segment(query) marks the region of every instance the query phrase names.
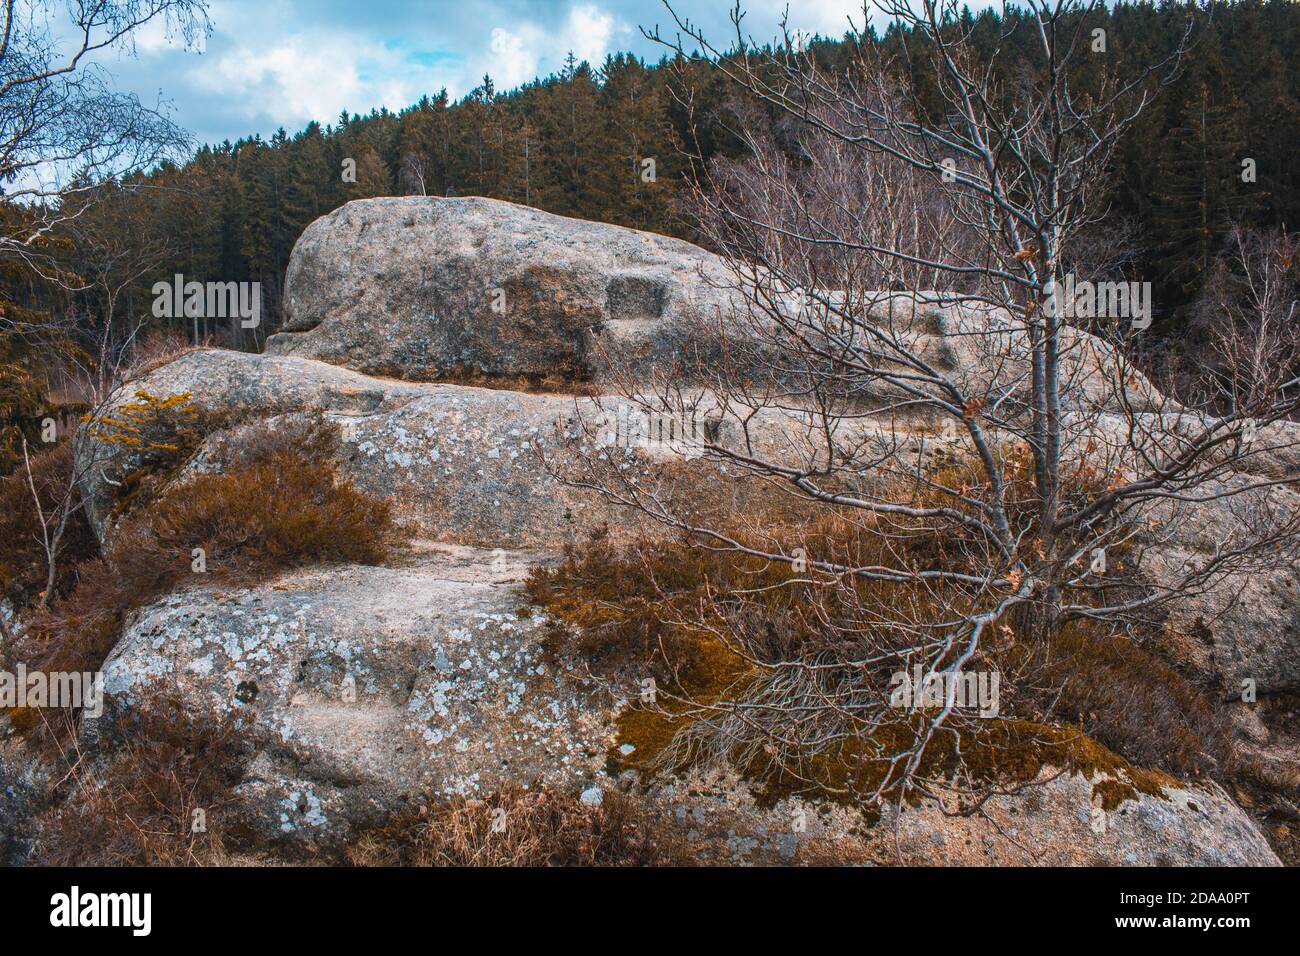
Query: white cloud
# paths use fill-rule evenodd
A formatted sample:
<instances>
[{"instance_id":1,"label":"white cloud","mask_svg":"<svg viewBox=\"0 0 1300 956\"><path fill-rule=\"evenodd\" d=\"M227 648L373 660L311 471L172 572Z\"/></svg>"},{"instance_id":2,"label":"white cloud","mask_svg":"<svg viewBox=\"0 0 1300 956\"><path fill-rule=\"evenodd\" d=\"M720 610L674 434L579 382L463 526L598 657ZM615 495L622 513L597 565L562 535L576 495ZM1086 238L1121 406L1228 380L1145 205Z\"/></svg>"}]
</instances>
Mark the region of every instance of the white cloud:
<instances>
[{"instance_id":1,"label":"white cloud","mask_svg":"<svg viewBox=\"0 0 1300 956\"><path fill-rule=\"evenodd\" d=\"M559 29L526 18L489 29L459 57L430 64L412 61L409 49L390 46L371 36L324 29L295 32L255 28L246 17L238 34L224 33L212 54L192 66L191 83L199 92L220 96L251 111L274 115L277 123L293 129L312 119L331 123L342 110L365 112L378 105L400 110L425 94L445 86L454 98L465 94L488 73L499 90L509 89L559 68L570 49L577 58L600 66L619 36L631 30L595 3L570 5ZM280 13L274 0L268 7Z\"/></svg>"},{"instance_id":2,"label":"white cloud","mask_svg":"<svg viewBox=\"0 0 1300 956\"><path fill-rule=\"evenodd\" d=\"M265 45L241 44L194 68L193 84L201 90L245 102L254 108L272 112L286 127L313 119L329 123L342 111L365 112L382 105L396 110L412 103L427 89L438 87L440 79L432 68L410 63L405 54L376 41L336 34L298 34L282 37Z\"/></svg>"},{"instance_id":3,"label":"white cloud","mask_svg":"<svg viewBox=\"0 0 1300 956\"><path fill-rule=\"evenodd\" d=\"M342 110L365 113L381 105L396 111L444 87L454 100L464 96L488 73L502 92L560 69L568 52L598 67L615 50L633 50L654 60L664 51L640 36L637 24L669 26L658 0L438 0L436 17L409 0L326 0L211 0L212 36L202 57L192 56L170 41L161 23L147 27L136 37L138 57L115 56L113 66L125 87L153 97L158 91L177 104L177 118L205 142L283 127L293 132L312 119L330 124ZM789 3L793 27L837 36L846 28L845 13L861 20L861 0L743 0L750 14L745 23L758 38L770 38L782 9ZM714 40L726 45L728 0L674 0L680 12L700 22Z\"/></svg>"},{"instance_id":4,"label":"white cloud","mask_svg":"<svg viewBox=\"0 0 1300 956\"><path fill-rule=\"evenodd\" d=\"M510 29L498 26L490 31L487 56L472 59L480 65L475 78L475 85L484 72L490 74L498 90L506 90L558 69L571 50L578 61L585 60L598 68L613 49L615 37L630 33L631 29L594 3L571 5L560 29L548 29L534 21L515 22Z\"/></svg>"},{"instance_id":5,"label":"white cloud","mask_svg":"<svg viewBox=\"0 0 1300 956\"><path fill-rule=\"evenodd\" d=\"M507 89L531 80L537 74L538 56L535 46L542 34L534 25L526 24L518 34L499 27L492 29L489 46L490 54L485 71L491 75L498 89Z\"/></svg>"},{"instance_id":6,"label":"white cloud","mask_svg":"<svg viewBox=\"0 0 1300 956\"><path fill-rule=\"evenodd\" d=\"M613 16L603 13L596 5L582 5L571 8L568 21L566 37L569 47L579 61L585 60L596 66L601 65L610 50L610 43L615 25Z\"/></svg>"},{"instance_id":7,"label":"white cloud","mask_svg":"<svg viewBox=\"0 0 1300 956\"><path fill-rule=\"evenodd\" d=\"M132 33L131 38L137 52L143 54L155 53L172 48L175 44L168 32L166 21L163 17L156 17Z\"/></svg>"}]
</instances>

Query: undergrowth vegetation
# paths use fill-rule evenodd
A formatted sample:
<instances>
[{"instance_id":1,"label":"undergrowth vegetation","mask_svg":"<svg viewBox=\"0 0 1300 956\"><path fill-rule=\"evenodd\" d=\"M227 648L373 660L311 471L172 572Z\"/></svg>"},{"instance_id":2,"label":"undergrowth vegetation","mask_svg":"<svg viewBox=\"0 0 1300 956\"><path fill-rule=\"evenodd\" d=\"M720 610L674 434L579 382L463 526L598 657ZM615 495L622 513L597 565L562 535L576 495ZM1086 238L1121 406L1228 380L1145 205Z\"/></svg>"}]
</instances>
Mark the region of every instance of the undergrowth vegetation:
<instances>
[{"instance_id":1,"label":"undergrowth vegetation","mask_svg":"<svg viewBox=\"0 0 1300 956\"><path fill-rule=\"evenodd\" d=\"M41 597L48 578L48 555L44 545L48 529L43 529L39 515L56 515L73 473L73 443L66 439L29 456L30 475L26 463L0 480L0 596L9 600L14 608L21 608ZM97 554L100 546L81 508L72 508L56 559L62 571ZM71 575L55 573L56 590L66 590L71 584Z\"/></svg>"},{"instance_id":2,"label":"undergrowth vegetation","mask_svg":"<svg viewBox=\"0 0 1300 956\"><path fill-rule=\"evenodd\" d=\"M662 812L636 796L611 790L594 806L582 802L576 794L562 794L549 788L532 791L515 789L498 792L485 800L463 800L423 808L419 812L363 834L346 851L348 862L362 866L628 866L687 865L693 861L683 833Z\"/></svg>"},{"instance_id":3,"label":"undergrowth vegetation","mask_svg":"<svg viewBox=\"0 0 1300 956\"><path fill-rule=\"evenodd\" d=\"M217 865L227 861L226 841L239 832L225 819L235 802L232 789L240 779L245 759L234 715L197 710L166 691L152 694L116 729L120 739L105 762L76 760L63 785L63 798L41 819L31 862L41 865L72 866L144 866Z\"/></svg>"},{"instance_id":4,"label":"undergrowth vegetation","mask_svg":"<svg viewBox=\"0 0 1300 956\"><path fill-rule=\"evenodd\" d=\"M1218 703L1127 633L1084 619L1070 620L1046 635L1009 616L992 631L962 671L992 673L1000 678L1000 710L992 719L955 712L924 747L918 747L938 707L890 708L891 680L918 660L908 640L975 606L976 597L917 582L872 580L841 570L884 566L961 568L973 559L966 540L953 528L836 511L803 518L765 514L765 525L739 520L727 531L734 548L705 537L652 540L617 549L603 533L569 551L561 565L534 570L527 584L530 600L550 613L549 650L556 657L581 657L634 704L619 717L619 746L609 752L612 765L674 771L700 761L726 762L757 782L770 799L801 792L871 807L883 797L915 799L941 791L977 795L992 788L1031 782L1047 767L1108 776L1098 795L1107 806L1142 793L1158 794L1171 777L1230 772L1232 760L1227 717ZM1118 548L1106 587L1140 588L1124 567L1125 548ZM950 481L970 495L980 491L955 464ZM806 556L800 567L761 556L772 552ZM918 753L912 779L903 779L900 755ZM650 701L637 692L649 679L655 691ZM1089 476L1079 475L1073 485L1086 491Z\"/></svg>"},{"instance_id":5,"label":"undergrowth vegetation","mask_svg":"<svg viewBox=\"0 0 1300 956\"><path fill-rule=\"evenodd\" d=\"M70 593L34 618L14 653L30 667L51 671L93 671L99 669L117 641L128 613L185 584L218 583L233 585L252 583L293 567L322 562L380 563L400 537L387 503L371 498L337 476L333 455L338 438L334 427L321 419L308 418L246 425L238 442L228 444L221 471L205 471L160 485L145 475L128 491L138 503L142 488L162 488L147 508L133 507L115 524L102 555L84 562L76 569L77 583ZM154 435L139 439L162 451L156 467L168 472L180 467L174 451L189 445ZM14 713L18 726L31 726L32 714Z\"/></svg>"}]
</instances>

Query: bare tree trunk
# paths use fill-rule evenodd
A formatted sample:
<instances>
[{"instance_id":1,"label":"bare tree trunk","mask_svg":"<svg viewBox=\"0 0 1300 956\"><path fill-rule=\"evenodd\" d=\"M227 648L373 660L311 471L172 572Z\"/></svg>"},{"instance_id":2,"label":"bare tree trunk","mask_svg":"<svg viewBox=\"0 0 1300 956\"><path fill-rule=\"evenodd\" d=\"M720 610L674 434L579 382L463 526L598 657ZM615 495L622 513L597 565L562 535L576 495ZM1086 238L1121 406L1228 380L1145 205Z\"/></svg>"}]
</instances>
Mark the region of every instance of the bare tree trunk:
<instances>
[{"instance_id":1,"label":"bare tree trunk","mask_svg":"<svg viewBox=\"0 0 1300 956\"><path fill-rule=\"evenodd\" d=\"M791 507L852 529L852 546L813 545L797 528L707 520L630 478L608 455L592 454L572 480L680 531L695 547L802 569L784 584L806 590L815 629L830 631L803 653L773 647L743 621L760 612L744 596L720 594L691 626L710 633L760 674L740 700L677 702L699 716L680 745L722 755L769 754L800 768L809 754L898 721L886 703L889 675L914 667L954 683L995 637L1048 641L1072 618L1121 622L1197 593L1233 569L1287 560L1300 542L1300 516L1260 519L1205 564L1137 594L1101 571L1106 550L1149 548L1173 508L1233 495L1247 502L1282 479L1250 479L1225 488L1219 479L1247 466L1270 442L1243 446L1243 435L1294 414L1298 396L1273 389L1226 419L1171 402L1132 369L1125 352L1139 326L1133 314L1102 315L1097 338L1079 330L1063 291L1081 268L1088 282L1111 278L1107 264L1082 253L1106 213L1097 202L1118 140L1147 104L1146 81L1170 78L1183 45L1135 79L1104 74L1079 95L1064 80L1085 44L1088 4L1031 1L1021 28L1035 31L1039 47L1017 90L996 89L950 2L886 0L879 7L925 41L934 74L926 78L946 103L942 123L917 115L909 71L880 60L871 41L859 35L861 57L850 69L830 76L789 36L771 53L745 45L737 10L735 55L725 57L695 26L677 17L678 38L651 36L685 58L684 35L755 101L787 118L801 156L795 163L761 127L746 130L750 155L737 162L717 161L692 196L701 230L732 273L724 296L700 327L717 329L713 361L695 376L644 383L625 373L622 402L648 415L709 416L713 434L732 433L736 441L704 440L694 450L735 478L784 493ZM963 722L951 698L921 721L873 795L909 790L928 746L950 721ZM784 440L767 446L752 435L761 422L781 430ZM917 540L935 543L921 559L908 552ZM1294 436L1269 433L1275 449L1295 444Z\"/></svg>"}]
</instances>

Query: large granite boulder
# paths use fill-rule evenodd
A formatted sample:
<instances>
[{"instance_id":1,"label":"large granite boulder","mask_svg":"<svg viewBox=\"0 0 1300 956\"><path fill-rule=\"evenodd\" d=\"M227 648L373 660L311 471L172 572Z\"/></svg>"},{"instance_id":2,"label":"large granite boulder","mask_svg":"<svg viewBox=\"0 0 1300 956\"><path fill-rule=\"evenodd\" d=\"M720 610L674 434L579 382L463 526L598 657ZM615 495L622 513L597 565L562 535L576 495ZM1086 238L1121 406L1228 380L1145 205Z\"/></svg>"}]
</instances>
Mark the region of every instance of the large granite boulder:
<instances>
[{"instance_id":1,"label":"large granite boulder","mask_svg":"<svg viewBox=\"0 0 1300 956\"><path fill-rule=\"evenodd\" d=\"M242 430L303 413L321 413L340 428L339 471L366 493L393 503L399 518L423 537L476 546L556 550L605 525L618 536L662 533L664 528L638 512L572 483L590 462L606 455L628 479L700 514L745 512L767 488L717 474L715 463L690 456L690 449L629 435L626 401L376 378L314 360L199 349L182 355L121 390L107 412L143 391L161 398L187 392L195 405L224 424L206 440L188 470L220 468L227 445L239 446ZM1251 678L1261 693L1300 685L1300 623L1297 619L1297 571L1292 561L1272 569L1250 568L1226 575L1171 609L1168 649L1183 663L1214 678L1227 696L1240 695L1242 679ZM1255 523L1296 515L1300 499L1282 485L1240 497L1214 493L1252 481L1273 480L1290 466L1286 441L1271 441L1281 451L1254 459L1255 474L1231 475L1209 487L1204 503L1170 501L1160 506L1142 547L1139 568L1156 586L1173 586L1182 578L1187 561L1206 562ZM732 445L749 440L760 453L790 463L816 464L819 433L793 413L764 412L745 424L716 410L702 393L698 419L714 423L713 439ZM127 447L90 441L82 446L82 490L92 524L102 536L110 529L117 482L133 467ZM1094 427L1068 451L1119 472L1133 467L1133 440L1118 415L1091 415ZM897 419L892 423L852 422L843 427L858 429L866 448L902 448L908 456L953 450L933 436L933 424Z\"/></svg>"},{"instance_id":2,"label":"large granite boulder","mask_svg":"<svg viewBox=\"0 0 1300 956\"><path fill-rule=\"evenodd\" d=\"M205 349L190 351L119 390L102 412L108 418L142 392L159 399L187 394L201 421L217 423L188 469L219 468L224 446L239 442L241 430L288 415L318 413L337 425L341 434L340 473L368 494L393 503L399 519L430 539L494 547L544 547L554 549L606 524L627 535L656 528L651 520L576 483L593 463L611 463L625 476L669 496L689 498L694 508L741 508L748 492L742 481L713 481L706 494L700 490L716 466L699 454L700 442L711 441L736 446L745 441L763 454L791 461L815 461L820 432L785 415L764 413L746 421L743 437L736 416L723 414L704 392L655 418L647 415L643 404L618 397L580 397L376 378L314 360ZM78 471L90 521L102 539L109 531L122 480L137 464L130 446L89 439L80 443Z\"/></svg>"},{"instance_id":3,"label":"large granite boulder","mask_svg":"<svg viewBox=\"0 0 1300 956\"><path fill-rule=\"evenodd\" d=\"M536 555L436 545L412 557L409 567L344 566L295 572L252 588L218 591L200 588L171 595L135 615L105 666L106 716L85 723L83 734L109 740L118 727L113 715L129 714L141 697L164 689L199 712L235 712L250 750L235 821L270 840L319 846L345 841L357 827L378 823L422 799L482 795L508 784L574 786L592 781L604 763L609 731L604 713L592 693L542 661L541 619L518 616L522 600L517 587Z\"/></svg>"},{"instance_id":4,"label":"large granite boulder","mask_svg":"<svg viewBox=\"0 0 1300 956\"><path fill-rule=\"evenodd\" d=\"M399 520L431 538L492 546L524 546L544 540L555 545L608 517L597 499L561 485L542 465L546 450L555 455L567 439L561 425L574 415L575 400L564 396L532 395L450 385L412 384L373 378L316 361L204 349L188 353L124 389L118 401L129 401L139 390L158 397L188 394L203 420L219 421L190 469L219 468L224 446L238 442L241 430L288 415L311 413L325 416L340 428L340 473L370 495L392 502ZM135 467L130 447L89 441L82 454L97 466L82 468L82 487L92 524L102 535L107 533L117 492L114 482Z\"/></svg>"},{"instance_id":5,"label":"large granite boulder","mask_svg":"<svg viewBox=\"0 0 1300 956\"><path fill-rule=\"evenodd\" d=\"M498 200L479 198L400 197L356 200L313 222L296 243L287 269L283 327L267 342L267 354L309 357L371 374L420 381L475 381L486 377L549 383L552 388L575 382L646 381L658 375L708 385L720 373L761 387L805 375L779 356L792 345L787 331L751 303L755 297L789 315L819 305L773 279L733 273L722 259L684 241L603 223L568 218ZM822 296L851 312L869 314L886 337L858 343L873 349L880 372L898 371L910 382L916 371L903 357L906 352L956 383L968 396L1013 412L1005 396L1027 394L1030 379L1029 336L1006 312L975 303L938 303L931 297L884 293L827 293ZM1121 369L1114 348L1089 333L1066 330L1061 394L1067 403L1084 408L1114 407L1122 391L1130 405L1144 410L1163 401L1140 373ZM876 381L876 399L898 398L903 392Z\"/></svg>"},{"instance_id":6,"label":"large granite boulder","mask_svg":"<svg viewBox=\"0 0 1300 956\"><path fill-rule=\"evenodd\" d=\"M369 373L425 381L494 376L583 381L598 375L608 353L634 359L643 371L658 362L669 362L692 328L699 329L725 296L727 277L716 258L688 242L607 224L568 218L503 201L479 198L399 197L352 201L311 224L296 243L287 271L284 327L266 343L268 354L313 357Z\"/></svg>"}]
</instances>

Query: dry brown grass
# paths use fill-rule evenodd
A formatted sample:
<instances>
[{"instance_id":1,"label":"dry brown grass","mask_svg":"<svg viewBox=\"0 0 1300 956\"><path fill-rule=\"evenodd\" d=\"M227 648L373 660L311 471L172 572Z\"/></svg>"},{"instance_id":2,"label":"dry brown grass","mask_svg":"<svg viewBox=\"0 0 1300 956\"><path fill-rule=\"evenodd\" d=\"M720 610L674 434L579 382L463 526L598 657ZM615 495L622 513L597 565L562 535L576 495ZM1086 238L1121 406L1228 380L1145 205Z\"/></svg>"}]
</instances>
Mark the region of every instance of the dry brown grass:
<instances>
[{"instance_id":1,"label":"dry brown grass","mask_svg":"<svg viewBox=\"0 0 1300 956\"><path fill-rule=\"evenodd\" d=\"M1157 767L1184 777L1227 774L1233 770L1231 726L1227 712L1216 699L1175 668L1121 632L1089 621L1077 620L1069 622L1049 640L1025 641L1007 647L1000 657L1023 698L1016 706L1022 712L1083 727L1089 736L1141 766Z\"/></svg>"},{"instance_id":2,"label":"dry brown grass","mask_svg":"<svg viewBox=\"0 0 1300 956\"><path fill-rule=\"evenodd\" d=\"M532 394L555 394L595 397L601 393L599 386L584 380L572 378L559 372L548 374L488 374L473 368L457 368L434 380L435 382L496 390L514 391Z\"/></svg>"},{"instance_id":3,"label":"dry brown grass","mask_svg":"<svg viewBox=\"0 0 1300 956\"><path fill-rule=\"evenodd\" d=\"M324 562L380 563L400 538L387 503L371 499L337 477L331 458L337 437L333 427L319 420L247 432L247 446L239 449L231 468L223 473L201 474L169 487L148 508L136 508L115 528L103 555L78 567L78 583L71 593L35 619L15 655L30 667L50 671L97 671L116 642L127 613L184 584L253 582L291 567ZM207 573L194 573L192 562L195 548L204 549ZM14 715L22 727L32 726L30 718Z\"/></svg>"},{"instance_id":4,"label":"dry brown grass","mask_svg":"<svg viewBox=\"0 0 1300 956\"><path fill-rule=\"evenodd\" d=\"M682 833L658 808L634 796L610 790L597 807L584 804L574 795L563 795L548 789L530 791L515 789L495 794L486 800L458 800L443 806L426 807L419 813L363 834L345 851L349 863L360 866L643 866L686 865L693 862Z\"/></svg>"},{"instance_id":5,"label":"dry brown grass","mask_svg":"<svg viewBox=\"0 0 1300 956\"><path fill-rule=\"evenodd\" d=\"M1238 769L1232 788L1236 800L1256 818L1274 850L1287 866L1300 866L1300 737L1295 730L1300 724L1300 694L1292 692L1270 695L1251 705L1270 734L1266 742L1253 742L1245 746L1237 761Z\"/></svg>"},{"instance_id":6,"label":"dry brown grass","mask_svg":"<svg viewBox=\"0 0 1300 956\"><path fill-rule=\"evenodd\" d=\"M553 617L547 644L553 654L581 657L615 681L621 673L652 674L670 699L652 708L630 707L619 719L620 740L636 747L623 766L658 766L657 756L689 754L686 736L699 730L701 714L724 712L761 679L775 683L782 661L816 662L823 670L835 662L866 658L864 635L883 648L881 635L890 620L924 625L949 619L964 597L900 583L842 580L829 584L800 583L788 564L700 547L701 541L649 541L618 550L600 535L553 568L534 571L526 587L531 600ZM1000 719L967 721L937 743L923 771L987 786L1000 775L1021 783L1056 759L1085 770L1104 766L1138 782L1123 791L1156 790L1160 773L1225 775L1231 768L1230 734L1222 707L1184 676L1120 632L1076 620L1047 636L1012 619L997 628L965 671L995 670L1002 676ZM825 512L810 518L728 529L736 540L764 551L803 548L809 558L853 566L972 568L976 553L962 535L936 526L879 522L849 513ZM747 747L739 769L785 793L811 781L822 794L870 792L881 783L882 756L906 752L926 726L922 715L866 729L846 726L842 743L784 764L754 757L755 748ZM835 687L855 686L863 701L887 699L886 685L897 664L886 660L878 672L844 666L834 675ZM965 756L948 760L944 746L959 739ZM733 651L742 647L764 665L754 668ZM900 627L900 640L916 630Z\"/></svg>"},{"instance_id":7,"label":"dry brown grass","mask_svg":"<svg viewBox=\"0 0 1300 956\"><path fill-rule=\"evenodd\" d=\"M668 664L665 652L677 663L690 648L673 622L694 616L712 589L777 583L789 573L760 560L725 557L672 543L650 541L622 551L613 547L604 528L591 536L582 548L567 547L563 562L554 568L538 567L531 571L524 590L533 603L545 607L552 616L545 647L553 656L576 655L595 662L621 665ZM789 590L772 591L773 599L796 600Z\"/></svg>"},{"instance_id":8,"label":"dry brown grass","mask_svg":"<svg viewBox=\"0 0 1300 956\"><path fill-rule=\"evenodd\" d=\"M226 859L226 841L231 835L225 816L234 803L232 787L240 780L244 759L233 715L193 710L171 693L150 693L147 703L123 720L111 758L93 767L78 759L67 779L65 797L41 819L31 861L37 865L74 866L178 866L222 864ZM196 810L205 814L200 826L196 826Z\"/></svg>"},{"instance_id":9,"label":"dry brown grass","mask_svg":"<svg viewBox=\"0 0 1300 956\"><path fill-rule=\"evenodd\" d=\"M187 353L200 350L204 347L191 345L187 336L165 329L154 329L136 341L128 362L120 371L122 382L130 382L142 378L154 370Z\"/></svg>"},{"instance_id":10,"label":"dry brown grass","mask_svg":"<svg viewBox=\"0 0 1300 956\"><path fill-rule=\"evenodd\" d=\"M31 471L30 480L25 466L0 480L0 594L20 608L38 597L47 580L47 558L32 489L34 484L44 514L58 520L54 513L67 492L73 474L72 443L66 440L42 450L30 457ZM98 553L98 542L82 511L76 508L64 533L57 561L60 573L56 577L56 590L71 587L71 578L65 571Z\"/></svg>"}]
</instances>

